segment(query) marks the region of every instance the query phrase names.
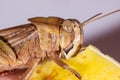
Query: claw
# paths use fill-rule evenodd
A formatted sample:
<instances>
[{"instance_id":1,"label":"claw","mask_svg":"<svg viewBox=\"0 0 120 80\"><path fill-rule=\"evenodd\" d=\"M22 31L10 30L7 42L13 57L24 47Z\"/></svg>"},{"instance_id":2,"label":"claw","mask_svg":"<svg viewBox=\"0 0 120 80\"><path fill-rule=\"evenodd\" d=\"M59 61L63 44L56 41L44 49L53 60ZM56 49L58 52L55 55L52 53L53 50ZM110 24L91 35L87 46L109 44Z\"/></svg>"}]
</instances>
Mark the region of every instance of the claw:
<instances>
[{"instance_id":1,"label":"claw","mask_svg":"<svg viewBox=\"0 0 120 80\"><path fill-rule=\"evenodd\" d=\"M62 49L60 55L59 53L59 58L66 57L64 58L68 59L68 57L65 51L63 50Z\"/></svg>"}]
</instances>

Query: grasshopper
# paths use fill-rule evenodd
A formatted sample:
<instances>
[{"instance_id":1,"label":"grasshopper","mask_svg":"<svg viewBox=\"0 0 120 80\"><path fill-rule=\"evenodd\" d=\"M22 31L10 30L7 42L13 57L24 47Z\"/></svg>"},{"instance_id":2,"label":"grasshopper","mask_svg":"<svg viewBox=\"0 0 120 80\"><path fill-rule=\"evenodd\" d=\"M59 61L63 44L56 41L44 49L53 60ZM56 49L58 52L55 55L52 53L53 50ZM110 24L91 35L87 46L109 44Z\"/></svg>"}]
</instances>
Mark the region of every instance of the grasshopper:
<instances>
[{"instance_id":1,"label":"grasshopper","mask_svg":"<svg viewBox=\"0 0 120 80\"><path fill-rule=\"evenodd\" d=\"M114 11L99 17L97 17L103 13L99 13L90 18L85 21L81 23L78 20L74 19L64 19L57 17L36 17L28 19L31 23L25 24L22 25L9 28L0 30L0 72L6 71L7 70L11 70L19 68L22 69L27 68L27 70L22 76L20 79L21 80L28 80L30 77L36 66L45 60L48 59L54 60L55 63L61 67L68 70L72 73L80 80L81 80L81 77L79 73L61 60L62 57L68 59L73 56L74 56L79 53L78 52L82 50L84 46L83 45L84 36L83 27L84 26L89 23L95 21L112 14L120 11L120 9L115 11Z\"/></svg>"}]
</instances>

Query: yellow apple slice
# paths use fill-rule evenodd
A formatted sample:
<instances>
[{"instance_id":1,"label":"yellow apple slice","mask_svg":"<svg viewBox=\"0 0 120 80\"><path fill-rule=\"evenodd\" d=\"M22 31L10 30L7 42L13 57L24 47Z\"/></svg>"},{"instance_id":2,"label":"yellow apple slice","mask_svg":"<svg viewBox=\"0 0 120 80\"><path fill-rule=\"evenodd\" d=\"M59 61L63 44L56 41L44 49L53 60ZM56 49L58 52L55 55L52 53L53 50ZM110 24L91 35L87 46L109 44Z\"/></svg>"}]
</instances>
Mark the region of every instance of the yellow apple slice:
<instances>
[{"instance_id":1,"label":"yellow apple slice","mask_svg":"<svg viewBox=\"0 0 120 80\"><path fill-rule=\"evenodd\" d=\"M63 61L67 63L70 67L74 69L81 75L82 79L83 80L120 80L120 63L119 63L112 58L106 55L105 55L99 50L93 46L91 45L89 45L85 50L81 52L76 56L72 58L65 60L64 58ZM78 80L78 78L73 74L67 70L60 67L53 62L55 61L47 61L44 63L39 65L34 72L31 77L30 80Z\"/></svg>"}]
</instances>

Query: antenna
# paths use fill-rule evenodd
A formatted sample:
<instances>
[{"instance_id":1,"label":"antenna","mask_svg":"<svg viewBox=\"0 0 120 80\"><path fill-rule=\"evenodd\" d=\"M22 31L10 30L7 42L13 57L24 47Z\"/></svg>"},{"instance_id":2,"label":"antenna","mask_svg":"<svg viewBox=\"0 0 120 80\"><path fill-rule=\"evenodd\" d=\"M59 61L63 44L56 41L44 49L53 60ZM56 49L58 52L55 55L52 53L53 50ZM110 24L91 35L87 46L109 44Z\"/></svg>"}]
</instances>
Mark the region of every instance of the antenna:
<instances>
[{"instance_id":1,"label":"antenna","mask_svg":"<svg viewBox=\"0 0 120 80\"><path fill-rule=\"evenodd\" d=\"M112 12L111 12L99 17L97 17L103 13L99 13L93 16L82 23L83 26L88 24L94 21L101 19L110 15L116 13L120 11L120 9L116 10Z\"/></svg>"}]
</instances>

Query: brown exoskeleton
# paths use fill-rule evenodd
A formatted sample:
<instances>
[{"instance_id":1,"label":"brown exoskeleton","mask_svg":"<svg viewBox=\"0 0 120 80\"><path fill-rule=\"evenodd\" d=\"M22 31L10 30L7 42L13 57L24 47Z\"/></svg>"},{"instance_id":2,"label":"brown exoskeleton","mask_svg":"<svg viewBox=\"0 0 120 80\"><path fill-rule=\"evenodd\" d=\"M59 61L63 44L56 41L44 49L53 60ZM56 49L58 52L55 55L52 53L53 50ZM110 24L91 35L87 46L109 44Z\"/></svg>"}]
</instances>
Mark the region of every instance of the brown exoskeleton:
<instances>
[{"instance_id":1,"label":"brown exoskeleton","mask_svg":"<svg viewBox=\"0 0 120 80\"><path fill-rule=\"evenodd\" d=\"M37 65L41 62L48 58L50 58L55 61L55 63L64 68L68 70L74 74L79 80L81 80L81 77L79 73L73 69L69 67L66 63L63 62L60 58L64 56L67 59L75 55L82 49L83 45L83 40L84 36L83 31L83 26L89 23L102 18L109 15L120 11L120 10L116 10L105 15L98 17L101 13L97 14L89 19L82 23L75 19L67 19L65 20L61 18L57 17L47 17L49 18L41 17L37 17L28 19L31 23L26 24L10 28L0 30L0 72L7 70L10 70L18 68L28 68L26 72L23 75L20 80L28 80L31 74L34 70Z\"/></svg>"}]
</instances>

